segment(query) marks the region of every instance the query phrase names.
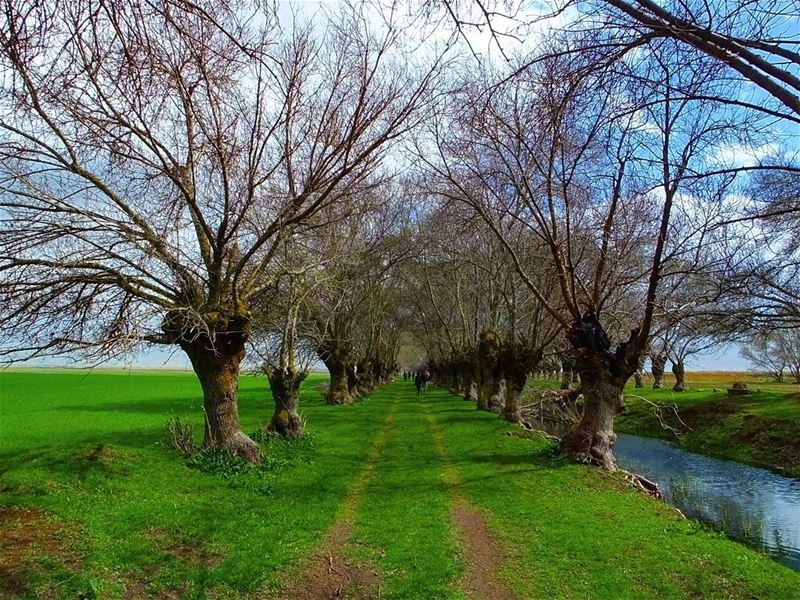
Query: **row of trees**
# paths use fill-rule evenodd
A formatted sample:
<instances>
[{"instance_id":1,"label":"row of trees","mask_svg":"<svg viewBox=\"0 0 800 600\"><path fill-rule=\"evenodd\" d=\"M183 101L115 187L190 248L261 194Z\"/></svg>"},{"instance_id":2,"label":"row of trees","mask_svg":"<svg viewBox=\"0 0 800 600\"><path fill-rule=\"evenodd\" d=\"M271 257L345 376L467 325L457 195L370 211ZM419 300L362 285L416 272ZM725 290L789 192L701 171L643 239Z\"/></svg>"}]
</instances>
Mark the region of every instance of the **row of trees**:
<instances>
[{"instance_id":1,"label":"row of trees","mask_svg":"<svg viewBox=\"0 0 800 600\"><path fill-rule=\"evenodd\" d=\"M796 236L786 224L798 225L798 167L779 147L781 132L787 134L797 119L797 39L781 37L782 18L793 18L791 6L771 4L769 9L744 3L726 4L719 16L708 6L607 2L575 7L574 19L545 39L534 53L513 63L510 76L489 67L466 76L416 142L427 193L438 207L463 206L471 225L470 240L492 235L536 308L566 336L584 397L583 420L561 440L561 451L613 469L614 417L622 407L622 390L627 380L641 370L646 354L651 351L656 373L670 360L679 390L684 388L685 360L713 344L758 328L797 327ZM445 371L459 370L480 385L500 373L498 358L512 334L497 335L488 327L449 360ZM735 153L769 147L749 165ZM752 82L761 87L756 99L744 99L743 90ZM480 12L491 28L494 5ZM461 29L470 23L451 12ZM532 349L538 349L533 337L526 338ZM469 360L470 350L484 360Z\"/></svg>"},{"instance_id":2,"label":"row of trees","mask_svg":"<svg viewBox=\"0 0 800 600\"><path fill-rule=\"evenodd\" d=\"M272 389L281 398L273 425L279 431L297 432L300 422L292 408L303 369L298 367L298 340L313 333L311 345L334 370L344 365L351 380L346 394L335 381L329 398L337 402L387 376L393 367L394 349L383 318L349 320L366 302L373 317L383 299L371 284L392 265L370 265L369 292L356 299L363 259L336 265L356 214L387 178L386 158L394 144L427 117L439 93L448 62L443 52L416 53L404 33L414 29L394 11L376 24L362 6L343 5L312 22L280 18L262 5L219 2L122 2L106 3L57 2L5 3L2 10L0 180L0 307L3 324L2 354L13 360L73 353L95 362L124 353L142 343L176 346L187 354L203 389L205 416L205 446L222 446L252 462L258 459L258 446L239 429L236 383L250 343L260 347ZM363 253L379 232L370 230ZM308 320L316 329L299 331Z\"/></svg>"},{"instance_id":3,"label":"row of trees","mask_svg":"<svg viewBox=\"0 0 800 600\"><path fill-rule=\"evenodd\" d=\"M800 170L780 142L796 121L797 43L769 29L788 7L741 4L719 23L709 8L606 1L569 8L561 28L543 33L531 55L521 52L505 65L474 61L439 24L426 39L437 4L417 18L398 7L343 3L311 20L279 17L262 3L121 1L112 3L51 2L5 3L0 28L2 82L0 118L0 312L4 324L0 350L10 361L69 353L100 361L147 343L175 346L188 356L204 391L205 446L222 446L249 460L258 460L258 446L239 429L236 382L243 365L265 371L276 402L273 431L298 436L303 426L297 411L298 387L317 357L330 371L329 403L346 403L386 380L394 372L401 341L413 337L446 385L511 420L518 418L518 398L530 373L559 361L579 376L584 402L583 419L561 442L562 451L613 469L614 420L626 381L640 373L648 352L662 368L668 358L682 387L685 361L713 341L800 324L797 235ZM460 33L465 29L455 4L445 4ZM480 4L490 27L493 8ZM755 98L743 84L756 83Z\"/></svg>"}]
</instances>

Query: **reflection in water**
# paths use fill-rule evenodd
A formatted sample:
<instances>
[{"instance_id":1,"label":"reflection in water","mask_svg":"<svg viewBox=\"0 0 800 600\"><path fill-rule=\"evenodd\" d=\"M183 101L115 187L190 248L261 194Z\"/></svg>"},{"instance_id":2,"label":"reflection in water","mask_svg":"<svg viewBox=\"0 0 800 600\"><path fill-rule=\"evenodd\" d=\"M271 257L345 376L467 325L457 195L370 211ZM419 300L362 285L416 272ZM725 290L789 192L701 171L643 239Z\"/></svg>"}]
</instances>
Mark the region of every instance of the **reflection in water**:
<instances>
[{"instance_id":1,"label":"reflection in water","mask_svg":"<svg viewBox=\"0 0 800 600\"><path fill-rule=\"evenodd\" d=\"M679 449L661 440L623 434L619 434L614 452L621 467L642 475L656 482L662 491L667 502L677 507L687 516L701 521L752 547L760 549L779 562L800 571L800 480L783 477L765 470L735 462L711 458ZM559 423L540 421L534 425L555 435L563 435L564 427Z\"/></svg>"}]
</instances>

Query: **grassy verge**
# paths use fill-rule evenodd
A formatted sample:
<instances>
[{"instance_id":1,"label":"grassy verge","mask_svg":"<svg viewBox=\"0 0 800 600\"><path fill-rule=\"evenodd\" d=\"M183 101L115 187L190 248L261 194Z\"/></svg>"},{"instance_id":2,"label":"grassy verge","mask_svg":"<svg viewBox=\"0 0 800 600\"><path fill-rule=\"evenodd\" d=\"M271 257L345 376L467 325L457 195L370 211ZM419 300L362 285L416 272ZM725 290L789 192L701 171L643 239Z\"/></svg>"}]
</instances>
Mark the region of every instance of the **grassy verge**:
<instances>
[{"instance_id":1,"label":"grassy verge","mask_svg":"<svg viewBox=\"0 0 800 600\"><path fill-rule=\"evenodd\" d=\"M387 598L420 598L431 599L457 597L456 580L461 571L454 537L450 529L449 512L450 494L443 478L442 464L436 453L425 416L418 408L411 383L397 383L378 394L379 398L393 398L402 402L393 427L389 433L380 462L359 504L355 535L358 558L377 565L383 574L383 596Z\"/></svg>"},{"instance_id":2,"label":"grassy verge","mask_svg":"<svg viewBox=\"0 0 800 600\"><path fill-rule=\"evenodd\" d=\"M665 389L653 390L648 386L642 389L626 388L626 410L617 420L617 429L622 432L667 439L677 442L687 450L764 467L789 476L800 477L800 386L789 384L775 384L745 374L695 373L689 375L690 390L683 392L672 392L669 380ZM668 423L682 433L678 437L662 426L652 406L644 400L661 404L673 404L677 406L680 417L686 427L666 413ZM735 381L746 381L753 393L740 397L728 397L726 390Z\"/></svg>"}]
</instances>

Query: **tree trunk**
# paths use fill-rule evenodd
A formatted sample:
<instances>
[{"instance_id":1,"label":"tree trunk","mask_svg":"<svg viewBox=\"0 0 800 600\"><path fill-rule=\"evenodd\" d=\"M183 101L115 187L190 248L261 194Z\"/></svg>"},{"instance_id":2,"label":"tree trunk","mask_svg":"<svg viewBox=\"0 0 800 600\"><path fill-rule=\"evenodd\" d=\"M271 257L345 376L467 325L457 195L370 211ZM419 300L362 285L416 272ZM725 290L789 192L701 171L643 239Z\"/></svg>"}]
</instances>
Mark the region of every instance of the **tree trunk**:
<instances>
[{"instance_id":1,"label":"tree trunk","mask_svg":"<svg viewBox=\"0 0 800 600\"><path fill-rule=\"evenodd\" d=\"M502 411L505 403L506 383L504 378L494 377L491 380L490 390L488 398L488 410L499 413Z\"/></svg>"},{"instance_id":2,"label":"tree trunk","mask_svg":"<svg viewBox=\"0 0 800 600\"><path fill-rule=\"evenodd\" d=\"M685 381L685 369L683 361L679 361L672 363L672 372L675 377L676 381L672 389L677 392L682 392L686 390Z\"/></svg>"},{"instance_id":3,"label":"tree trunk","mask_svg":"<svg viewBox=\"0 0 800 600\"><path fill-rule=\"evenodd\" d=\"M326 398L326 402L331 405L352 404L353 400L350 390L347 366L334 361L329 361L327 365L330 376L330 382L328 392Z\"/></svg>"},{"instance_id":4,"label":"tree trunk","mask_svg":"<svg viewBox=\"0 0 800 600\"><path fill-rule=\"evenodd\" d=\"M572 455L595 464L608 470L616 470L616 462L612 451L616 436L613 429L615 416L621 409L623 401L623 390L625 383L635 372L643 350L637 346L639 339L633 331L630 340L622 343L613 352L608 336L595 314L587 313L582 316L580 321L574 323L566 335L576 352L576 364L580 375L584 406L583 415L578 425L563 437L560 443L561 454Z\"/></svg>"},{"instance_id":5,"label":"tree trunk","mask_svg":"<svg viewBox=\"0 0 800 600\"><path fill-rule=\"evenodd\" d=\"M645 358L643 355L637 363L637 367L635 373L634 371L635 388L640 389L644 387L643 377L643 373Z\"/></svg>"},{"instance_id":6,"label":"tree trunk","mask_svg":"<svg viewBox=\"0 0 800 600\"><path fill-rule=\"evenodd\" d=\"M561 353L561 381L560 388L563 390L568 390L572 389L573 381L573 377L575 370L575 354L573 350L568 350Z\"/></svg>"},{"instance_id":7,"label":"tree trunk","mask_svg":"<svg viewBox=\"0 0 800 600\"><path fill-rule=\"evenodd\" d=\"M667 360L665 355L655 354L651 356L651 371L654 378L652 389L659 389L663 387L665 366Z\"/></svg>"},{"instance_id":8,"label":"tree trunk","mask_svg":"<svg viewBox=\"0 0 800 600\"><path fill-rule=\"evenodd\" d=\"M346 367L345 366L347 386L351 400L355 400L359 395L359 376L357 372L357 368L355 364L351 364Z\"/></svg>"},{"instance_id":9,"label":"tree trunk","mask_svg":"<svg viewBox=\"0 0 800 600\"><path fill-rule=\"evenodd\" d=\"M229 333L217 334L213 344L206 337L201 335L190 341L182 342L181 346L188 355L203 390L205 419L203 448L219 447L224 448L250 463L258 463L260 459L259 445L241 431L238 413L238 380L241 362L245 354L244 345L247 336Z\"/></svg>"},{"instance_id":10,"label":"tree trunk","mask_svg":"<svg viewBox=\"0 0 800 600\"><path fill-rule=\"evenodd\" d=\"M299 403L299 389L302 382L306 377L308 373L296 373L289 369L269 371L268 376L270 387L275 405L275 411L267 430L273 432L283 437L300 437L303 433L304 424L297 411Z\"/></svg>"},{"instance_id":11,"label":"tree trunk","mask_svg":"<svg viewBox=\"0 0 800 600\"><path fill-rule=\"evenodd\" d=\"M643 379L643 375L642 372L637 370L634 374L635 386L635 388L639 389L644 387Z\"/></svg>"},{"instance_id":12,"label":"tree trunk","mask_svg":"<svg viewBox=\"0 0 800 600\"><path fill-rule=\"evenodd\" d=\"M527 380L526 375L520 376L510 376L506 379L505 386L505 400L501 416L505 419L511 422L519 422L521 418L519 403L519 399L525 387Z\"/></svg>"},{"instance_id":13,"label":"tree trunk","mask_svg":"<svg viewBox=\"0 0 800 600\"><path fill-rule=\"evenodd\" d=\"M614 419L622 404L623 386L614 381L607 368L593 372L581 367L582 392L584 397L584 412L580 423L562 438L560 448L562 453L580 457L609 470L616 470L616 462L612 451L616 436L613 429Z\"/></svg>"},{"instance_id":14,"label":"tree trunk","mask_svg":"<svg viewBox=\"0 0 800 600\"><path fill-rule=\"evenodd\" d=\"M491 394L491 387L488 381L479 383L477 386L477 398L476 409L478 410L489 411L489 398Z\"/></svg>"},{"instance_id":15,"label":"tree trunk","mask_svg":"<svg viewBox=\"0 0 800 600\"><path fill-rule=\"evenodd\" d=\"M469 379L466 388L464 399L471 402L477 403L479 398L477 382L473 379Z\"/></svg>"}]
</instances>

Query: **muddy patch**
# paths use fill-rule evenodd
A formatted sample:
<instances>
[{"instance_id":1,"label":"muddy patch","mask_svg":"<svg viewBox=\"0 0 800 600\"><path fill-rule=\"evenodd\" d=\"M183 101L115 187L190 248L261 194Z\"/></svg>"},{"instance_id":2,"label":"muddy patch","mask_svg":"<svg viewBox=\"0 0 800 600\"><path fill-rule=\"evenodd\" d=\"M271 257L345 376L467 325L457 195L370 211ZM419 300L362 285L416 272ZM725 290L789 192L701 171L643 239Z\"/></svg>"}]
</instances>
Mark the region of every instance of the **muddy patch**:
<instances>
[{"instance_id":1,"label":"muddy patch","mask_svg":"<svg viewBox=\"0 0 800 600\"><path fill-rule=\"evenodd\" d=\"M157 548L170 554L189 566L198 566L206 568L212 568L217 566L221 563L223 558L220 554L209 551L202 547L201 543L160 529L152 528L147 531L144 537L154 543Z\"/></svg>"},{"instance_id":2,"label":"muddy patch","mask_svg":"<svg viewBox=\"0 0 800 600\"><path fill-rule=\"evenodd\" d=\"M67 546L67 531L65 527L52 521L43 510L14 507L0 507L0 593L6 593L13 597L30 593L27 584L27 575L40 569L39 559L46 557L55 557L71 570L76 569L81 563L81 557Z\"/></svg>"},{"instance_id":3,"label":"muddy patch","mask_svg":"<svg viewBox=\"0 0 800 600\"><path fill-rule=\"evenodd\" d=\"M152 592L148 591L149 583L141 582L137 582L126 589L122 596L122 600L178 600L185 596L185 590L183 589Z\"/></svg>"},{"instance_id":4,"label":"muddy patch","mask_svg":"<svg viewBox=\"0 0 800 600\"><path fill-rule=\"evenodd\" d=\"M509 587L497 577L505 557L503 551L490 532L481 514L463 498L456 498L451 513L451 519L462 547L465 566L465 570L461 583L462 588L469 597L478 600L516 600L516 596Z\"/></svg>"},{"instance_id":5,"label":"muddy patch","mask_svg":"<svg viewBox=\"0 0 800 600\"><path fill-rule=\"evenodd\" d=\"M380 579L376 569L368 565L352 561L343 554L343 550L352 535L348 522L339 521L328 531L320 550L307 559L307 563L298 577L276 597L282 600L332 600L345 599L364 600L378 598L380 594Z\"/></svg>"}]
</instances>

